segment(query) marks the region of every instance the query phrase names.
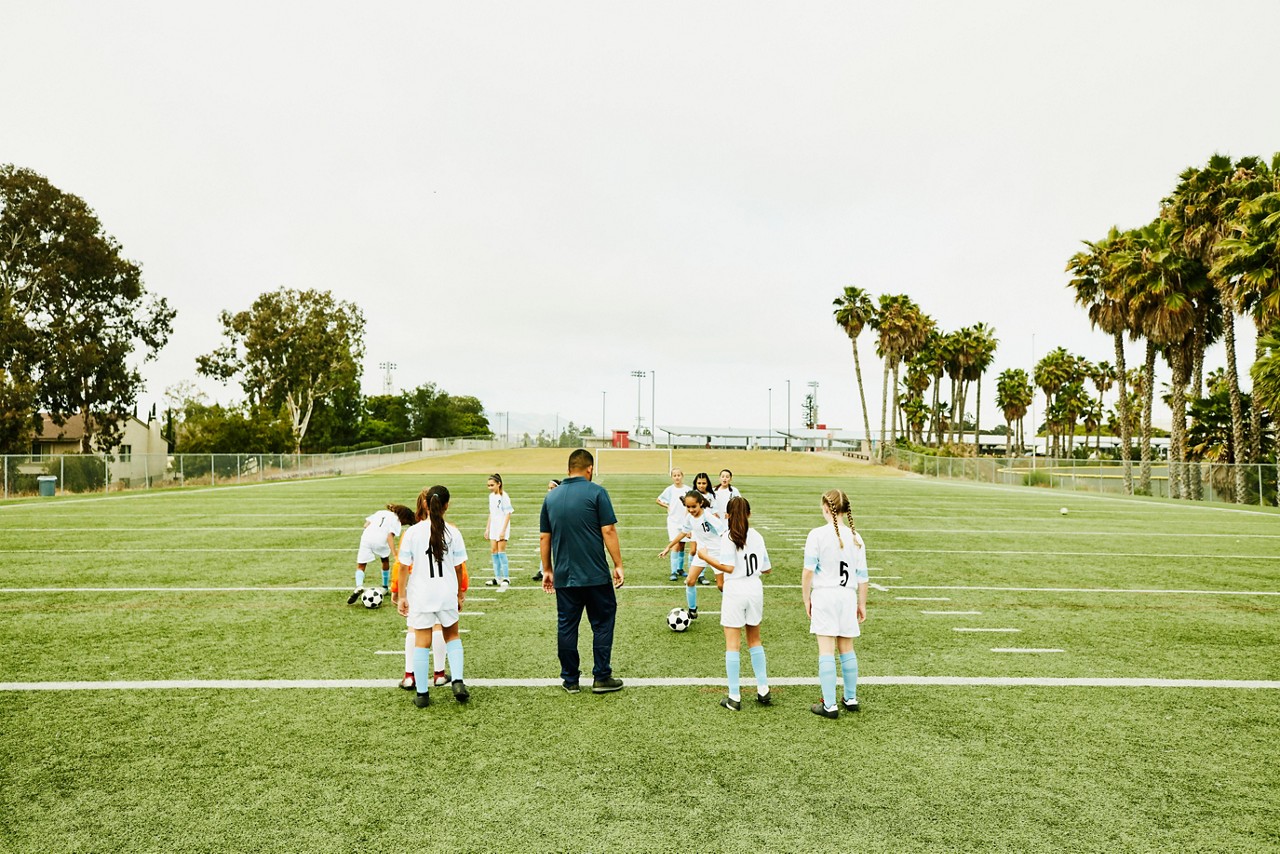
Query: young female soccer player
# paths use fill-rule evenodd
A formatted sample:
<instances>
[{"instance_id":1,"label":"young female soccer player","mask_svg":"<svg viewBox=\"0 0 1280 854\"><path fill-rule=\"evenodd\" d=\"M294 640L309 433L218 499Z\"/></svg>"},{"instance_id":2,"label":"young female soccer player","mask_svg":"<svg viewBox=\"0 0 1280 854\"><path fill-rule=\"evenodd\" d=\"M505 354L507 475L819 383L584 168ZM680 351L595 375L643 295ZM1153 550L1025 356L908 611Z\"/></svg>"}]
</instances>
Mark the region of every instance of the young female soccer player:
<instances>
[{"instance_id":1,"label":"young female soccer player","mask_svg":"<svg viewBox=\"0 0 1280 854\"><path fill-rule=\"evenodd\" d=\"M695 477L693 483L694 490L702 494L707 498L709 505L714 504L715 496L708 473L700 472Z\"/></svg>"},{"instance_id":2,"label":"young female soccer player","mask_svg":"<svg viewBox=\"0 0 1280 854\"><path fill-rule=\"evenodd\" d=\"M390 583L390 560L396 537L401 535L402 525L413 525L413 512L403 505L389 504L385 508L366 517L357 556L357 567L355 573L355 589L346 602L353 605L359 598L364 589L366 565L376 556L382 560L382 587L388 590Z\"/></svg>"},{"instance_id":3,"label":"young female soccer player","mask_svg":"<svg viewBox=\"0 0 1280 854\"><path fill-rule=\"evenodd\" d=\"M550 492L554 489L559 486L561 481L558 479L552 479L548 481L547 492ZM536 582L541 582L543 579L543 572L540 566L538 571L532 575L532 580Z\"/></svg>"},{"instance_id":4,"label":"young female soccer player","mask_svg":"<svg viewBox=\"0 0 1280 854\"><path fill-rule=\"evenodd\" d=\"M766 658L760 634L763 606L763 589L761 577L772 569L762 536L749 526L750 506L745 499L736 496L728 502L726 510L728 529L721 537L719 559L707 554L699 547L697 555L716 571L717 585L723 592L720 623L724 629L726 646L725 660L729 694L719 704L732 711L741 711L740 680L740 654L741 632L745 627L752 668L757 680L757 704L771 705L766 668Z\"/></svg>"},{"instance_id":5,"label":"young female soccer player","mask_svg":"<svg viewBox=\"0 0 1280 854\"><path fill-rule=\"evenodd\" d=\"M441 627L437 625L432 628L431 646L434 669L432 684L437 687L445 684L449 681L446 675L446 644ZM416 631L409 625L406 618L405 657L404 676L398 685L403 689L414 690L416 686L414 675L414 660L416 645ZM402 576L407 578L408 571L402 571L397 548L393 569L390 590L392 602L398 607L402 580ZM464 564L461 568L459 592L465 594L469 586L469 578ZM401 540L401 546L415 520L411 510Z\"/></svg>"},{"instance_id":6,"label":"young female soccer player","mask_svg":"<svg viewBox=\"0 0 1280 854\"><path fill-rule=\"evenodd\" d=\"M822 513L827 523L809 532L804 549L802 587L803 603L811 621L810 632L818 636L820 681L823 701L810 707L814 714L835 719L839 712L836 702L836 670L835 653L838 648L844 678L843 705L847 712L859 711L856 693L858 666L852 640L860 635L860 623L865 620L868 580L865 544L855 530L849 500L844 491L833 489L823 494L821 500Z\"/></svg>"},{"instance_id":7,"label":"young female soccer player","mask_svg":"<svg viewBox=\"0 0 1280 854\"><path fill-rule=\"evenodd\" d=\"M719 484L715 489L713 495L713 511L716 516L722 519L726 518L727 503L733 498L742 496L738 489L732 486L732 472L726 468L720 472L719 479Z\"/></svg>"},{"instance_id":8,"label":"young female soccer player","mask_svg":"<svg viewBox=\"0 0 1280 854\"><path fill-rule=\"evenodd\" d=\"M657 504L667 509L667 523L668 537L673 538L679 530L687 514L683 502L683 496L691 489L684 482L684 472L678 468L672 468L670 474L672 482L660 495L656 500ZM686 575L687 555L684 542L680 540L670 558L670 582Z\"/></svg>"},{"instance_id":9,"label":"young female soccer player","mask_svg":"<svg viewBox=\"0 0 1280 854\"><path fill-rule=\"evenodd\" d=\"M705 496L695 491L691 491L682 498L687 511L687 516L680 529L666 548L658 556L665 557L684 539L694 540L695 554L691 562L691 569L686 580L686 598L690 619L697 619L697 595L695 585L707 567L704 557L696 553L700 551L711 557L719 557L720 539L725 530L725 525L705 509L710 506ZM702 583L710 583L703 577Z\"/></svg>"},{"instance_id":10,"label":"young female soccer player","mask_svg":"<svg viewBox=\"0 0 1280 854\"><path fill-rule=\"evenodd\" d=\"M466 596L462 583L466 571L467 554L460 530L444 520L451 495L446 487L438 485L423 491L417 499L417 522L404 538L398 555L401 566L400 588L406 592L398 604L398 611L415 631L414 669L415 685L415 706L423 708L429 705L430 673L430 646L433 627L440 626L445 640L454 697L461 703L470 699L463 678L464 655L459 633L459 610Z\"/></svg>"},{"instance_id":11,"label":"young female soccer player","mask_svg":"<svg viewBox=\"0 0 1280 854\"><path fill-rule=\"evenodd\" d=\"M510 528L510 521L513 510L510 498L505 494L501 475L496 473L487 478L487 486L489 493L489 513L485 536L491 543L491 552L495 577L485 583L490 586L499 586L503 589L507 589L510 579L508 558L506 551Z\"/></svg>"}]
</instances>

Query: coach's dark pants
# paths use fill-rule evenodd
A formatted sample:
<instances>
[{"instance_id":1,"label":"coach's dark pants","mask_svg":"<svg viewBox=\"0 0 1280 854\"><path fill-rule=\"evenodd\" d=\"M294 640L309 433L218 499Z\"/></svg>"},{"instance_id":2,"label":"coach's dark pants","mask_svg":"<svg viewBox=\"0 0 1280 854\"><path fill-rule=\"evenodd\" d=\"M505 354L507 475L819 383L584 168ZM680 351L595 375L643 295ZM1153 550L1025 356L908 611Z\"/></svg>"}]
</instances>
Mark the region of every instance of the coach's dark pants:
<instances>
[{"instance_id":1,"label":"coach's dark pants","mask_svg":"<svg viewBox=\"0 0 1280 854\"><path fill-rule=\"evenodd\" d=\"M558 650L562 681L577 682L580 676L580 658L578 648L578 629L584 607L593 632L594 679L605 679L611 676L611 654L617 605L615 591L611 584L594 586L556 588L558 616Z\"/></svg>"}]
</instances>

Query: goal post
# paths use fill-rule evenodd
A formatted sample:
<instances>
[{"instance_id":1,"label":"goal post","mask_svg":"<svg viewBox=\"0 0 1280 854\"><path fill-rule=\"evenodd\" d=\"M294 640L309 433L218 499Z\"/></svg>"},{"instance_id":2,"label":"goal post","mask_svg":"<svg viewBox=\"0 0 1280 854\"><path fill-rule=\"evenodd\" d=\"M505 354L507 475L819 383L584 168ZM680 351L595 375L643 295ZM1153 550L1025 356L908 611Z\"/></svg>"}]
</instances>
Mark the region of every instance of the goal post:
<instances>
[{"instance_id":1,"label":"goal post","mask_svg":"<svg viewBox=\"0 0 1280 854\"><path fill-rule=\"evenodd\" d=\"M648 474L668 476L673 464L673 449L640 449L607 447L594 450L595 460L595 475L602 478L605 474Z\"/></svg>"}]
</instances>

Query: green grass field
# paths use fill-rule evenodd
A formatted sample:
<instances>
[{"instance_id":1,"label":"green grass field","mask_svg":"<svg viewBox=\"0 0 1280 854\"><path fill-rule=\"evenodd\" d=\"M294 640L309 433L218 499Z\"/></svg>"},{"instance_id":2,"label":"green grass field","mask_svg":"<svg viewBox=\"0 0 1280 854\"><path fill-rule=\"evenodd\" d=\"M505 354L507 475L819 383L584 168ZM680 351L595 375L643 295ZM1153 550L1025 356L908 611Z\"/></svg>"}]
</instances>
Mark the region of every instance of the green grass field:
<instances>
[{"instance_id":1,"label":"green grass field","mask_svg":"<svg viewBox=\"0 0 1280 854\"><path fill-rule=\"evenodd\" d=\"M1280 848L1280 513L866 475L875 468L796 477L754 476L749 454L733 464L772 555L763 631L776 705L730 713L716 705L724 690L723 642L715 588L700 588L702 618L683 636L665 629L665 611L683 603L683 586L667 583L661 475L608 474L627 565L614 653L615 674L632 683L620 694L567 696L556 687L554 601L535 586L537 511L548 475L529 458L454 460L455 474L434 470L227 488L0 503L0 851L367 851L1264 850ZM362 517L390 501L408 503L429 482L444 482L455 495L449 517L467 537L474 583L462 625L472 702L461 707L439 689L425 711L394 685L402 673L403 621L391 610L346 606ZM822 522L817 496L833 484L849 490L871 559L873 588L859 649L862 712L832 722L812 715L818 661L798 592L804 533ZM510 552L515 586L503 594L479 585L489 571L483 470L504 471L516 506ZM318 687L215 687L210 680L318 680ZM38 683L190 682L193 686L67 685L55 691ZM1220 687L1190 687L1161 680L1233 680ZM1133 686L1079 683L1093 678L1141 680ZM741 680L748 701L754 683L745 654Z\"/></svg>"}]
</instances>

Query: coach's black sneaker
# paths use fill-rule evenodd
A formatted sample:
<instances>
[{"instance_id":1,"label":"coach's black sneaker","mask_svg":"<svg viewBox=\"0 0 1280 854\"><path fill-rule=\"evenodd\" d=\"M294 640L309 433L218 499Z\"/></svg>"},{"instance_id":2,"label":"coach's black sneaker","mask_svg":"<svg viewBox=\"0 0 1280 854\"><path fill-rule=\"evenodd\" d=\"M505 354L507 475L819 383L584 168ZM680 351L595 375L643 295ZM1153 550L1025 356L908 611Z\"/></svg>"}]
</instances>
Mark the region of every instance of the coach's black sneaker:
<instances>
[{"instance_id":1,"label":"coach's black sneaker","mask_svg":"<svg viewBox=\"0 0 1280 854\"><path fill-rule=\"evenodd\" d=\"M731 711L741 711L741 700L734 700L733 698L726 696L719 703L720 706Z\"/></svg>"},{"instance_id":2,"label":"coach's black sneaker","mask_svg":"<svg viewBox=\"0 0 1280 854\"><path fill-rule=\"evenodd\" d=\"M696 620L698 617L698 612L696 608L691 608L693 609L688 609L689 620Z\"/></svg>"},{"instance_id":3,"label":"coach's black sneaker","mask_svg":"<svg viewBox=\"0 0 1280 854\"><path fill-rule=\"evenodd\" d=\"M838 708L827 709L822 702L811 705L811 710L814 714L831 719L837 719L839 715Z\"/></svg>"},{"instance_id":4,"label":"coach's black sneaker","mask_svg":"<svg viewBox=\"0 0 1280 854\"><path fill-rule=\"evenodd\" d=\"M756 693L756 701L758 705L768 706L772 705L771 692L767 692L763 694Z\"/></svg>"},{"instance_id":5,"label":"coach's black sneaker","mask_svg":"<svg viewBox=\"0 0 1280 854\"><path fill-rule=\"evenodd\" d=\"M846 712L857 712L860 710L860 706L856 700L843 699L842 702L843 710Z\"/></svg>"},{"instance_id":6,"label":"coach's black sneaker","mask_svg":"<svg viewBox=\"0 0 1280 854\"><path fill-rule=\"evenodd\" d=\"M355 604L360 597L363 591L363 588L356 588L353 593L349 596L347 600L347 604L350 605Z\"/></svg>"},{"instance_id":7,"label":"coach's black sneaker","mask_svg":"<svg viewBox=\"0 0 1280 854\"><path fill-rule=\"evenodd\" d=\"M563 689L570 694L576 694L580 693L580 686L578 681L564 681L562 684Z\"/></svg>"},{"instance_id":8,"label":"coach's black sneaker","mask_svg":"<svg viewBox=\"0 0 1280 854\"><path fill-rule=\"evenodd\" d=\"M420 708L425 708L429 706L430 702L430 698L428 693L419 692L415 693L414 702L415 707Z\"/></svg>"},{"instance_id":9,"label":"coach's black sneaker","mask_svg":"<svg viewBox=\"0 0 1280 854\"><path fill-rule=\"evenodd\" d=\"M622 680L615 677L610 677L603 679L597 679L593 681L592 692L597 694L614 692L622 689L623 685Z\"/></svg>"},{"instance_id":10,"label":"coach's black sneaker","mask_svg":"<svg viewBox=\"0 0 1280 854\"><path fill-rule=\"evenodd\" d=\"M452 683L452 690L457 701L464 703L469 699L469 692L462 680L454 680Z\"/></svg>"}]
</instances>

